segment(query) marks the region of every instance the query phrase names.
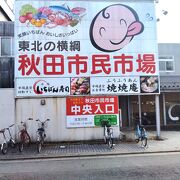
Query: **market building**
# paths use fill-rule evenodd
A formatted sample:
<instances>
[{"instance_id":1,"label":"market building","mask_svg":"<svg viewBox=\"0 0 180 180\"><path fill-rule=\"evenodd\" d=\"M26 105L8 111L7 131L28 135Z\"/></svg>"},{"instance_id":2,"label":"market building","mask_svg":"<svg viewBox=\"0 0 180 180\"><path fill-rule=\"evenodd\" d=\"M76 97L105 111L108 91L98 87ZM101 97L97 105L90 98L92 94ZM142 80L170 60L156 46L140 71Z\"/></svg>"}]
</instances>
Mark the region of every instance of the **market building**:
<instances>
[{"instance_id":1,"label":"market building","mask_svg":"<svg viewBox=\"0 0 180 180\"><path fill-rule=\"evenodd\" d=\"M119 137L120 128L133 127L134 123L134 118L138 115L143 125L156 127L157 135L160 135L160 126L167 126L170 124L178 124L179 119L178 110L179 105L178 96L174 95L179 93L178 70L178 44L157 44L156 35L156 26L153 1L139 1L135 3L131 1L124 1L124 5L114 5L113 1L106 3L99 2L99 8L92 11L90 17L88 14L94 2L86 4L77 4L73 5L68 1L71 11L61 6L56 6L55 1L50 2L45 9L43 2L34 1L27 7L26 2L20 0L15 2L17 3L15 14L16 19L15 24L12 22L0 22L0 38L1 42L0 59L0 110L3 121L2 128L14 122L18 124L30 117L34 119L52 119L48 124L48 141L68 141L102 139L103 135L103 129L99 123L102 118L106 118L111 119L115 137ZM94 31L99 28L97 21L102 20L105 11L112 12L121 11L130 15L131 19L125 19L121 21L121 25L135 21L132 27L129 31L124 43L112 42L116 47L105 46L108 42L98 41L106 31L106 22L100 29L98 34ZM36 120L28 123L28 128L33 139L35 139L37 126ZM60 22L54 21L54 14L59 13ZM136 7L143 8L144 15ZM30 8L32 12L27 12ZM161 77L159 78L159 68ZM147 12L144 11L146 6ZM68 19L69 15L72 19Z\"/></svg>"}]
</instances>

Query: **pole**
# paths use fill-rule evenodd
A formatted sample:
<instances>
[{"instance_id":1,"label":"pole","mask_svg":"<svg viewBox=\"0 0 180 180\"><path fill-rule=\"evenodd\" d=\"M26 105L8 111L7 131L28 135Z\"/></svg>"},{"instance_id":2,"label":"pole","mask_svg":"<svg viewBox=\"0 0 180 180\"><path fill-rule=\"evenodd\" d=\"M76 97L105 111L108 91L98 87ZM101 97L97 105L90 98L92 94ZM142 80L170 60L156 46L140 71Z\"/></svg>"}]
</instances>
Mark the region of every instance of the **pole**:
<instances>
[{"instance_id":1,"label":"pole","mask_svg":"<svg viewBox=\"0 0 180 180\"><path fill-rule=\"evenodd\" d=\"M156 111L156 136L158 140L160 137L160 112L159 99L159 95L155 95L155 99Z\"/></svg>"},{"instance_id":2,"label":"pole","mask_svg":"<svg viewBox=\"0 0 180 180\"><path fill-rule=\"evenodd\" d=\"M128 113L129 111L128 115L128 119L129 127L131 126L131 120L130 111L131 113L130 108L130 101L129 97L131 96L128 96Z\"/></svg>"},{"instance_id":3,"label":"pole","mask_svg":"<svg viewBox=\"0 0 180 180\"><path fill-rule=\"evenodd\" d=\"M166 114L166 110L165 101L166 103L165 97L165 93L162 93L163 97L163 112L164 122L164 126L168 125L167 124Z\"/></svg>"},{"instance_id":4,"label":"pole","mask_svg":"<svg viewBox=\"0 0 180 180\"><path fill-rule=\"evenodd\" d=\"M141 99L140 95L138 95L138 99L139 111L139 116L140 124L142 124L142 120L141 111Z\"/></svg>"}]
</instances>

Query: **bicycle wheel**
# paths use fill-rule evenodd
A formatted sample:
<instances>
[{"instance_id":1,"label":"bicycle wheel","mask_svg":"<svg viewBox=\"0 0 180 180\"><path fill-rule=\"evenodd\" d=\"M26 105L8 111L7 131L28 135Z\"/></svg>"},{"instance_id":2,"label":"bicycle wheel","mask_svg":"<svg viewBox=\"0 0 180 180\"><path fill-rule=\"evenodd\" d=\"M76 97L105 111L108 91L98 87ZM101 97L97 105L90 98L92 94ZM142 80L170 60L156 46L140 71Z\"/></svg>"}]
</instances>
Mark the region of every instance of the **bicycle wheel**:
<instances>
[{"instance_id":1,"label":"bicycle wheel","mask_svg":"<svg viewBox=\"0 0 180 180\"><path fill-rule=\"evenodd\" d=\"M23 142L20 142L19 147L19 151L22 152L24 148L24 146Z\"/></svg>"},{"instance_id":2,"label":"bicycle wheel","mask_svg":"<svg viewBox=\"0 0 180 180\"><path fill-rule=\"evenodd\" d=\"M108 145L111 149L113 146L113 138L110 137L108 140Z\"/></svg>"},{"instance_id":3,"label":"bicycle wheel","mask_svg":"<svg viewBox=\"0 0 180 180\"><path fill-rule=\"evenodd\" d=\"M107 139L105 135L104 138L103 137L105 144L107 143Z\"/></svg>"},{"instance_id":4,"label":"bicycle wheel","mask_svg":"<svg viewBox=\"0 0 180 180\"><path fill-rule=\"evenodd\" d=\"M138 143L139 143L139 137L137 129L135 132L135 142Z\"/></svg>"},{"instance_id":5,"label":"bicycle wheel","mask_svg":"<svg viewBox=\"0 0 180 180\"><path fill-rule=\"evenodd\" d=\"M13 148L15 148L15 141L12 139L10 139L10 146Z\"/></svg>"},{"instance_id":6,"label":"bicycle wheel","mask_svg":"<svg viewBox=\"0 0 180 180\"><path fill-rule=\"evenodd\" d=\"M147 145L147 138L146 137L142 137L141 142L142 147L146 147Z\"/></svg>"},{"instance_id":7,"label":"bicycle wheel","mask_svg":"<svg viewBox=\"0 0 180 180\"><path fill-rule=\"evenodd\" d=\"M26 133L22 132L20 135L20 141L18 149L19 149L19 152L22 152L24 148L24 141L25 143L24 138L24 134Z\"/></svg>"},{"instance_id":8,"label":"bicycle wheel","mask_svg":"<svg viewBox=\"0 0 180 180\"><path fill-rule=\"evenodd\" d=\"M40 153L42 148L42 144L41 141L37 143L37 149L38 153Z\"/></svg>"},{"instance_id":9,"label":"bicycle wheel","mask_svg":"<svg viewBox=\"0 0 180 180\"><path fill-rule=\"evenodd\" d=\"M31 140L29 134L26 132L24 132L24 138L23 136L24 140L23 138L25 145L26 143L29 147Z\"/></svg>"},{"instance_id":10,"label":"bicycle wheel","mask_svg":"<svg viewBox=\"0 0 180 180\"><path fill-rule=\"evenodd\" d=\"M7 143L3 143L3 145L1 146L3 146L1 150L3 152L1 153L5 155L6 153L7 155L8 147Z\"/></svg>"}]
</instances>

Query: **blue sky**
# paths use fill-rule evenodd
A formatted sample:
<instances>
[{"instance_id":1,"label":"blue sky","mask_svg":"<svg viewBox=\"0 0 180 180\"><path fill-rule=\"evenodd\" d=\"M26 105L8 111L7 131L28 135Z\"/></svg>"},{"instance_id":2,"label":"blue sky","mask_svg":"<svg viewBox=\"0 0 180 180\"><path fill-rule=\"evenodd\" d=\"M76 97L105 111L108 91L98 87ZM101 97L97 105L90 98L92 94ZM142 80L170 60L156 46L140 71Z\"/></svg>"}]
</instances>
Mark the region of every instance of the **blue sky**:
<instances>
[{"instance_id":1,"label":"blue sky","mask_svg":"<svg viewBox=\"0 0 180 180\"><path fill-rule=\"evenodd\" d=\"M160 20L161 21L157 22L157 34L158 42L161 43L180 43L180 19L179 21L180 15L180 10L179 12L180 4L180 0L159 0L159 3L156 3L156 15ZM167 15L163 15L163 10L169 11Z\"/></svg>"}]
</instances>

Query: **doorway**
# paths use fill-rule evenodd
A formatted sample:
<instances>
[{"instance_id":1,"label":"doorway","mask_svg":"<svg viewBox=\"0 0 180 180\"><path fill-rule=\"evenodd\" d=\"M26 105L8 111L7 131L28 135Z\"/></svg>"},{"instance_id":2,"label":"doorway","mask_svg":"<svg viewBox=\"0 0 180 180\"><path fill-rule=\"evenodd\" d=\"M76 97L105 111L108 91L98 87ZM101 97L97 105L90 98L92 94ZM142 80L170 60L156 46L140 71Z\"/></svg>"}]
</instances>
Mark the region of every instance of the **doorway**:
<instances>
[{"instance_id":1,"label":"doorway","mask_svg":"<svg viewBox=\"0 0 180 180\"><path fill-rule=\"evenodd\" d=\"M153 95L142 95L138 97L138 95L132 95L130 96L119 96L119 107L121 111L122 124L122 128L129 127L134 127L135 122L135 118L138 116L140 118L141 124L150 126L152 125L156 125L156 121L155 102L155 96Z\"/></svg>"}]
</instances>

